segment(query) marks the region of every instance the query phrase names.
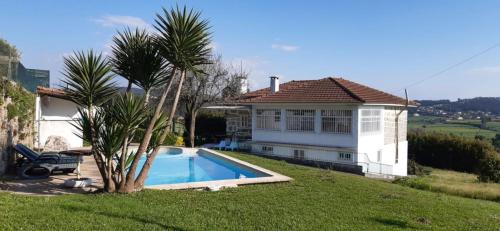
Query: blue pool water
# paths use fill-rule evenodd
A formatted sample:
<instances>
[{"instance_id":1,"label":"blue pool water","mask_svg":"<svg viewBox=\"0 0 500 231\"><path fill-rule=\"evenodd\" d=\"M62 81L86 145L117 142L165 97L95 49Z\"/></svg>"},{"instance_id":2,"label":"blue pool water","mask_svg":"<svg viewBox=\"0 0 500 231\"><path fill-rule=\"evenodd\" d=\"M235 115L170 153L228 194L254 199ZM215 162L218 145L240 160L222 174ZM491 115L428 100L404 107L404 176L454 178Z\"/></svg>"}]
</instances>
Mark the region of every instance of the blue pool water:
<instances>
[{"instance_id":1,"label":"blue pool water","mask_svg":"<svg viewBox=\"0 0 500 231\"><path fill-rule=\"evenodd\" d=\"M145 183L145 185L153 185L168 184L192 182L207 181L228 179L251 178L264 176L264 174L239 165L233 162L211 154L202 153L196 154L189 154L181 153L177 150L171 150L167 152L160 153L156 156ZM138 166L142 166L145 160L144 156Z\"/></svg>"}]
</instances>

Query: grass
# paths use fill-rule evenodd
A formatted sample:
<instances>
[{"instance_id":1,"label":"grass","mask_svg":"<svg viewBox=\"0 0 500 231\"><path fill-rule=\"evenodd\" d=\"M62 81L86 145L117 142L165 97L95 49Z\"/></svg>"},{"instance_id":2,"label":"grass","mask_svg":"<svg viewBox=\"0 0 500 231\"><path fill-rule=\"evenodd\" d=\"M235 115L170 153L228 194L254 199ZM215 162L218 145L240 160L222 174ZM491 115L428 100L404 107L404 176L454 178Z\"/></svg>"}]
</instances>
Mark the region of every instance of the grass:
<instances>
[{"instance_id":1,"label":"grass","mask_svg":"<svg viewBox=\"0 0 500 231\"><path fill-rule=\"evenodd\" d=\"M435 230L500 230L500 204L495 202L470 199L414 189L391 183L348 174L295 165L250 155L228 152L232 156L289 176L296 180L288 183L254 185L214 192L188 190L184 191L146 191L129 195L108 194L74 195L51 197L33 197L0 193L0 230L69 230L73 229L104 230L156 230L165 229L188 230L398 230L402 229Z\"/></svg>"},{"instance_id":2,"label":"grass","mask_svg":"<svg viewBox=\"0 0 500 231\"><path fill-rule=\"evenodd\" d=\"M435 132L452 134L469 138L475 138L476 135L481 135L488 139L494 138L496 134L500 132L500 122L488 122L486 128L487 129L480 129L480 120L462 120L464 121L457 120L449 121L445 121L441 118L437 117L432 117L428 116L423 118L419 117L409 117L408 128L411 129L422 129L429 132Z\"/></svg>"},{"instance_id":3,"label":"grass","mask_svg":"<svg viewBox=\"0 0 500 231\"><path fill-rule=\"evenodd\" d=\"M490 200L500 202L500 184L492 183L480 183L477 179L477 175L453 171L437 169L426 167L426 169L430 170L430 174L413 178L405 178L396 180L397 183L415 188L437 192L441 192L453 195L479 199Z\"/></svg>"}]
</instances>

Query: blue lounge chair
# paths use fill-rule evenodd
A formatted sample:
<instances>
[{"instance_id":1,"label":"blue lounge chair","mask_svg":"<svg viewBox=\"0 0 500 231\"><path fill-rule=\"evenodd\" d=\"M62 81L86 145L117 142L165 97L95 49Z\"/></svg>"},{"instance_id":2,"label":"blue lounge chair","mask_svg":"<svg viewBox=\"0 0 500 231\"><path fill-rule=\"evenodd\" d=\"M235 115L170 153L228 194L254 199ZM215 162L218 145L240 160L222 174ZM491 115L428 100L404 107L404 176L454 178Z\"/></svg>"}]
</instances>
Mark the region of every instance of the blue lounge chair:
<instances>
[{"instance_id":1,"label":"blue lounge chair","mask_svg":"<svg viewBox=\"0 0 500 231\"><path fill-rule=\"evenodd\" d=\"M27 147L21 144L14 145L14 150L23 156L24 158L18 161L18 173L20 177L27 179L40 179L49 177L54 171L61 171L65 173L69 173L74 171L77 167L79 161L77 158L68 156L55 152L49 152L40 154L35 152Z\"/></svg>"},{"instance_id":2,"label":"blue lounge chair","mask_svg":"<svg viewBox=\"0 0 500 231\"><path fill-rule=\"evenodd\" d=\"M239 149L239 145L237 141L232 141L229 146L226 147L226 150L230 150L232 151L237 150Z\"/></svg>"},{"instance_id":3,"label":"blue lounge chair","mask_svg":"<svg viewBox=\"0 0 500 231\"><path fill-rule=\"evenodd\" d=\"M226 142L225 140L221 140L220 143L215 147L220 150L224 150L226 147Z\"/></svg>"}]
</instances>

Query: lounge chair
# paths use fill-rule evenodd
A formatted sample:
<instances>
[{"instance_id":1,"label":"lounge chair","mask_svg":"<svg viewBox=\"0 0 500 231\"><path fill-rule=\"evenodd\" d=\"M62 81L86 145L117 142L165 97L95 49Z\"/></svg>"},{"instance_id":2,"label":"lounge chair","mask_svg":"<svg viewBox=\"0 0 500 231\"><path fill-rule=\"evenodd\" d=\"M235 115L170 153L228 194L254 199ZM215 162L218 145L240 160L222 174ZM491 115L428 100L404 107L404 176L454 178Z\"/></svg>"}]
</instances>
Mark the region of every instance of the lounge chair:
<instances>
[{"instance_id":1,"label":"lounge chair","mask_svg":"<svg viewBox=\"0 0 500 231\"><path fill-rule=\"evenodd\" d=\"M41 179L46 178L55 171L61 171L65 173L70 173L74 171L77 167L78 162L79 162L78 158L68 156L55 152L49 152L40 154L36 152L21 144L14 145L14 150L23 156L24 158L18 162L18 173L20 177L28 179Z\"/></svg>"},{"instance_id":2,"label":"lounge chair","mask_svg":"<svg viewBox=\"0 0 500 231\"><path fill-rule=\"evenodd\" d=\"M232 141L229 146L226 147L226 150L230 150L232 151L237 150L239 149L239 145L237 141Z\"/></svg>"},{"instance_id":3,"label":"lounge chair","mask_svg":"<svg viewBox=\"0 0 500 231\"><path fill-rule=\"evenodd\" d=\"M224 150L226 147L226 142L225 140L221 140L219 144L214 148L216 148L220 150Z\"/></svg>"}]
</instances>

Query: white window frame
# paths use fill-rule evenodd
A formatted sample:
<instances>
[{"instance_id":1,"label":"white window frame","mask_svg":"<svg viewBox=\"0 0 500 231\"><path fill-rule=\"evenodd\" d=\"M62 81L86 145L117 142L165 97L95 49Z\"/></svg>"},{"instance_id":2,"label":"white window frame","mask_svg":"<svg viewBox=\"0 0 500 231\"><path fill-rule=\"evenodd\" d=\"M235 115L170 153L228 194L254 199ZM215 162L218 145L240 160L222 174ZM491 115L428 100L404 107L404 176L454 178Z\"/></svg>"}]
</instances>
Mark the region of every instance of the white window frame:
<instances>
[{"instance_id":1,"label":"white window frame","mask_svg":"<svg viewBox=\"0 0 500 231\"><path fill-rule=\"evenodd\" d=\"M286 109L286 130L288 131L301 132L314 132L315 130L315 118L316 110L312 109Z\"/></svg>"},{"instance_id":2,"label":"white window frame","mask_svg":"<svg viewBox=\"0 0 500 231\"><path fill-rule=\"evenodd\" d=\"M350 109L327 109L325 110L321 110L321 132L325 133L342 134L348 135L352 134L352 117L353 111Z\"/></svg>"},{"instance_id":3,"label":"white window frame","mask_svg":"<svg viewBox=\"0 0 500 231\"><path fill-rule=\"evenodd\" d=\"M338 155L338 160L343 161L352 161L352 155L354 154L347 152L339 152Z\"/></svg>"},{"instance_id":4,"label":"white window frame","mask_svg":"<svg viewBox=\"0 0 500 231\"><path fill-rule=\"evenodd\" d=\"M382 110L380 109L362 109L361 112L361 133L364 134L373 134L380 133L382 130Z\"/></svg>"},{"instance_id":5,"label":"white window frame","mask_svg":"<svg viewBox=\"0 0 500 231\"><path fill-rule=\"evenodd\" d=\"M305 158L305 152L304 150L296 149L295 149L293 154L293 158L295 159L304 160Z\"/></svg>"},{"instance_id":6,"label":"white window frame","mask_svg":"<svg viewBox=\"0 0 500 231\"><path fill-rule=\"evenodd\" d=\"M281 128L281 110L279 109L256 109L256 129L264 130L268 130L279 131Z\"/></svg>"},{"instance_id":7,"label":"white window frame","mask_svg":"<svg viewBox=\"0 0 500 231\"><path fill-rule=\"evenodd\" d=\"M271 146L263 145L262 147L261 145L261 150L263 153L272 154L274 150L273 146Z\"/></svg>"}]
</instances>

